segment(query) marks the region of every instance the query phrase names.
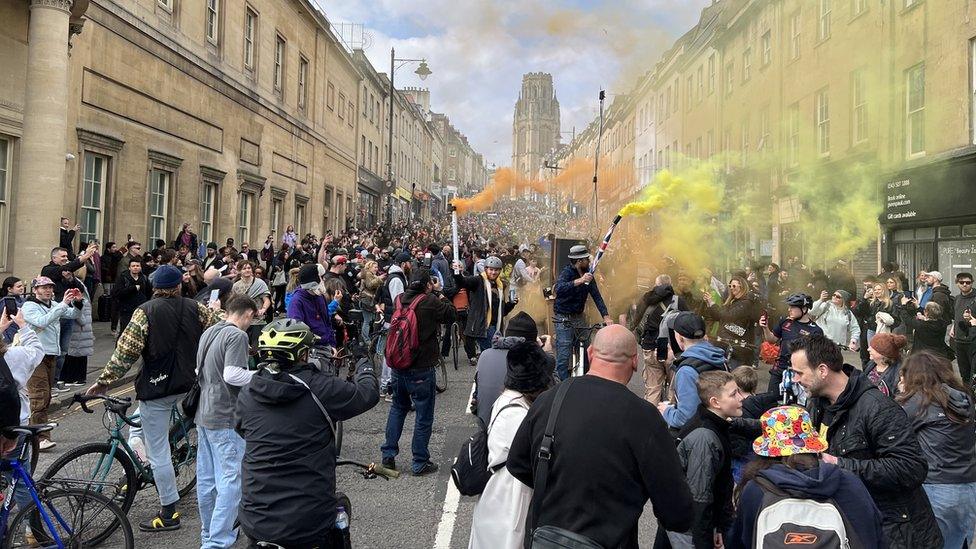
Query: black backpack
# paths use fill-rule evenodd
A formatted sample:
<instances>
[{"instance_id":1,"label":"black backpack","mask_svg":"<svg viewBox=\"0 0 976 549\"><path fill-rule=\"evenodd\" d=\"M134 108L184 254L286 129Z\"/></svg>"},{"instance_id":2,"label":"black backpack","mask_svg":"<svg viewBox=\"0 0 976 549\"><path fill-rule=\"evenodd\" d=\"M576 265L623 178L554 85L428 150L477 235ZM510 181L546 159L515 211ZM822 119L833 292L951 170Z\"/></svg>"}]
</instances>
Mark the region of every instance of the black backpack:
<instances>
[{"instance_id":1,"label":"black backpack","mask_svg":"<svg viewBox=\"0 0 976 549\"><path fill-rule=\"evenodd\" d=\"M461 447L451 469L451 476L460 494L466 496L476 496L482 494L489 480L494 473L506 466L505 461L490 468L488 466L488 435L491 425L486 426L479 416L478 421L478 429ZM491 422L493 424L505 409L522 405L511 403L502 408Z\"/></svg>"},{"instance_id":2,"label":"black backpack","mask_svg":"<svg viewBox=\"0 0 976 549\"><path fill-rule=\"evenodd\" d=\"M0 355L0 427L11 427L20 425L20 416L21 404L19 391L16 382L10 369L2 355Z\"/></svg>"}]
</instances>

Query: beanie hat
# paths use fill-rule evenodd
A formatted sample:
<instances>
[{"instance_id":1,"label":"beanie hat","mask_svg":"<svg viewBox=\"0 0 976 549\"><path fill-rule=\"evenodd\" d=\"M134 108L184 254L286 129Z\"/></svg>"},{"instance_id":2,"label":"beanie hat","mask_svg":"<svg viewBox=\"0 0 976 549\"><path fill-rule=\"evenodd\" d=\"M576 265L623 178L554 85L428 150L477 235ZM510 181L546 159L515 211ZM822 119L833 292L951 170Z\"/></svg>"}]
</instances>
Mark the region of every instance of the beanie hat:
<instances>
[{"instance_id":1,"label":"beanie hat","mask_svg":"<svg viewBox=\"0 0 976 549\"><path fill-rule=\"evenodd\" d=\"M504 334L507 337L522 337L529 342L536 342L538 335L537 327L533 318L525 312L521 311L508 321Z\"/></svg>"},{"instance_id":2,"label":"beanie hat","mask_svg":"<svg viewBox=\"0 0 976 549\"><path fill-rule=\"evenodd\" d=\"M507 354L507 370L504 384L505 388L524 393L532 393L546 389L552 383L552 364L546 354L534 340L521 343L511 348Z\"/></svg>"},{"instance_id":3,"label":"beanie hat","mask_svg":"<svg viewBox=\"0 0 976 549\"><path fill-rule=\"evenodd\" d=\"M176 267L168 264L164 264L157 269L154 273L152 282L154 287L158 289L171 289L181 285L183 273Z\"/></svg>"},{"instance_id":4,"label":"beanie hat","mask_svg":"<svg viewBox=\"0 0 976 549\"><path fill-rule=\"evenodd\" d=\"M319 285L320 279L319 268L317 264L309 263L300 268L298 276L298 282L301 289L310 290L315 288Z\"/></svg>"},{"instance_id":5,"label":"beanie hat","mask_svg":"<svg viewBox=\"0 0 976 549\"><path fill-rule=\"evenodd\" d=\"M813 428L809 412L798 406L779 406L764 412L759 419L763 434L753 441L753 450L758 456L779 457L801 454L817 454L825 452L829 445L819 431Z\"/></svg>"},{"instance_id":6,"label":"beanie hat","mask_svg":"<svg viewBox=\"0 0 976 549\"><path fill-rule=\"evenodd\" d=\"M907 338L902 335L887 333L878 333L873 336L869 342L869 346L882 355L892 360L896 361L901 358L901 350L907 345Z\"/></svg>"},{"instance_id":7,"label":"beanie hat","mask_svg":"<svg viewBox=\"0 0 976 549\"><path fill-rule=\"evenodd\" d=\"M848 302L850 299L850 294L848 291L841 289L834 291L834 293L840 296L844 302Z\"/></svg>"}]
</instances>

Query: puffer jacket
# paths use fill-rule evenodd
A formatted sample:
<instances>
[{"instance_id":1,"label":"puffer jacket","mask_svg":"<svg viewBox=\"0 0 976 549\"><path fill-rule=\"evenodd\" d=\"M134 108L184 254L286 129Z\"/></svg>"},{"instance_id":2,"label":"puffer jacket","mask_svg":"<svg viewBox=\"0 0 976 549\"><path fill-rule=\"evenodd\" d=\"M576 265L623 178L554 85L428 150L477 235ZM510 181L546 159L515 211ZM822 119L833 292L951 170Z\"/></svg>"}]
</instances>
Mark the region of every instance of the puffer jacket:
<instances>
[{"instance_id":1,"label":"puffer jacket","mask_svg":"<svg viewBox=\"0 0 976 549\"><path fill-rule=\"evenodd\" d=\"M750 292L726 305L713 305L704 310L704 319L717 321L719 325L718 337L724 340L744 341L749 347L734 345L732 351L732 358L743 364L753 364L755 357L755 349L751 346L755 341L755 332L757 323L759 319L761 306L757 296Z\"/></svg>"},{"instance_id":2,"label":"puffer jacket","mask_svg":"<svg viewBox=\"0 0 976 549\"><path fill-rule=\"evenodd\" d=\"M882 514L884 532L891 549L912 549L924 547L942 547L943 540L927 497L921 486L927 474L927 465L907 414L894 400L885 396L859 371L846 363L842 369L849 378L846 388L832 405L825 397L810 398L808 406L815 430L828 425L827 438L831 454L838 458L838 466L857 475L864 483Z\"/></svg>"},{"instance_id":3,"label":"puffer jacket","mask_svg":"<svg viewBox=\"0 0 976 549\"><path fill-rule=\"evenodd\" d=\"M955 484L976 482L976 430L973 425L976 414L972 397L968 394L943 384L943 390L947 393L949 409L958 417L969 418L965 423L958 423L949 419L941 406L934 402L924 405L920 394L913 394L902 404L910 420L928 465L928 474L924 482L934 484Z\"/></svg>"},{"instance_id":4,"label":"puffer jacket","mask_svg":"<svg viewBox=\"0 0 976 549\"><path fill-rule=\"evenodd\" d=\"M92 307L91 302L87 295L87 290L83 301L83 306L78 316L75 320L74 325L69 341L67 352L68 355L77 357L86 356L92 356L94 353L94 345L95 339L92 328Z\"/></svg>"}]
</instances>

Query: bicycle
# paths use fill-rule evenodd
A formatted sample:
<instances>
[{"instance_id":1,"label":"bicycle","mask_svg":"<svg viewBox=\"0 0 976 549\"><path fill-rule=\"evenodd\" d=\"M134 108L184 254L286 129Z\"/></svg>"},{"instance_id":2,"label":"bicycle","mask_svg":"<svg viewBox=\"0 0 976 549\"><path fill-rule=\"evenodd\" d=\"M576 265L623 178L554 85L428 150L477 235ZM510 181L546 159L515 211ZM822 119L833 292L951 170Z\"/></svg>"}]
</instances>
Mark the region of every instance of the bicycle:
<instances>
[{"instance_id":1,"label":"bicycle","mask_svg":"<svg viewBox=\"0 0 976 549\"><path fill-rule=\"evenodd\" d=\"M54 480L74 482L90 485L99 493L105 491L112 500L117 501L124 512L128 514L137 492L154 482L151 465L142 461L129 444L122 431L125 425L139 429L138 414L128 415L128 410L132 403L130 398L117 398L106 395L87 395L75 394L71 403L79 403L85 413L95 413L88 406L89 402L100 399L104 401L103 424L110 435L107 442L88 443L69 450L48 467L42 478L49 481ZM192 492L196 482L196 465L197 442L195 425L174 406L171 417L169 436L173 464L176 475L178 493L181 498Z\"/></svg>"},{"instance_id":2,"label":"bicycle","mask_svg":"<svg viewBox=\"0 0 976 549\"><path fill-rule=\"evenodd\" d=\"M94 546L108 541L112 547L134 548L134 539L130 523L121 508L109 498L92 490L88 483L75 484L69 481L42 480L35 482L29 471L28 451L31 442L38 434L53 429L57 424L48 424L5 428L2 433L9 438L25 437L20 454L16 457L0 460L0 469L11 474L12 479L2 479L4 500L0 515L0 537L4 548L23 547L55 547L59 549ZM14 494L21 484L26 486L32 501L17 512L12 521L7 523L14 504Z\"/></svg>"}]
</instances>

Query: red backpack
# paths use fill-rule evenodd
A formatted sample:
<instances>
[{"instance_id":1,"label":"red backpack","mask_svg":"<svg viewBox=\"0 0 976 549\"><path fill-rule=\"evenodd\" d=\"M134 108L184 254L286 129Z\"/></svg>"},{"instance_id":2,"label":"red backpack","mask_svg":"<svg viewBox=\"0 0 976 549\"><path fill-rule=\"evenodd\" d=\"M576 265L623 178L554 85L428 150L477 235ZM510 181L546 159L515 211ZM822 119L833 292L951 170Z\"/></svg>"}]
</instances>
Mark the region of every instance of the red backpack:
<instances>
[{"instance_id":1,"label":"red backpack","mask_svg":"<svg viewBox=\"0 0 976 549\"><path fill-rule=\"evenodd\" d=\"M385 350L386 365L395 370L404 370L413 365L419 350L419 334L415 309L425 298L425 295L418 295L405 309L401 304L402 294L395 299L395 310L391 319Z\"/></svg>"}]
</instances>

